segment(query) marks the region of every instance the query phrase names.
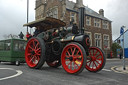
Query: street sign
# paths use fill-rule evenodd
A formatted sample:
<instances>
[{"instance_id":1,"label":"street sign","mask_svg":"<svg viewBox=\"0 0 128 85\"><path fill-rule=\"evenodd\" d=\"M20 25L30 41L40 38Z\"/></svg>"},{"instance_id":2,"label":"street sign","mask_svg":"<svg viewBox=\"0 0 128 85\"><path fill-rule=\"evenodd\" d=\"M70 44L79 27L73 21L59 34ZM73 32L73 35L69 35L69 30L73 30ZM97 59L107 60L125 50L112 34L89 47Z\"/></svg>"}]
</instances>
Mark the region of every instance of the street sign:
<instances>
[{"instance_id":1,"label":"street sign","mask_svg":"<svg viewBox=\"0 0 128 85\"><path fill-rule=\"evenodd\" d=\"M123 35L124 31L124 28L122 26L120 30L120 35Z\"/></svg>"}]
</instances>

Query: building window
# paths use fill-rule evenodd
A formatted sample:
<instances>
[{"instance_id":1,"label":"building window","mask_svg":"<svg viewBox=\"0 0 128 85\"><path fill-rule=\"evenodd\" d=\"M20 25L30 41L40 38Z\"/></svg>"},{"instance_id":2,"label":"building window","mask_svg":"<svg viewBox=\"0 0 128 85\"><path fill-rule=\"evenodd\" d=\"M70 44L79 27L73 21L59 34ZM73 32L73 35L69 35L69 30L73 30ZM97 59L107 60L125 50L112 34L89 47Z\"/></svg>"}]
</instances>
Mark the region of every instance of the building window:
<instances>
[{"instance_id":1,"label":"building window","mask_svg":"<svg viewBox=\"0 0 128 85\"><path fill-rule=\"evenodd\" d=\"M102 23L103 25L103 29L108 29L108 22L107 21L103 21Z\"/></svg>"},{"instance_id":2,"label":"building window","mask_svg":"<svg viewBox=\"0 0 128 85\"><path fill-rule=\"evenodd\" d=\"M87 16L86 17L86 25L91 26L91 17Z\"/></svg>"},{"instance_id":3,"label":"building window","mask_svg":"<svg viewBox=\"0 0 128 85\"><path fill-rule=\"evenodd\" d=\"M89 36L90 40L90 46L92 46L92 36L91 32L84 32Z\"/></svg>"},{"instance_id":4,"label":"building window","mask_svg":"<svg viewBox=\"0 0 128 85\"><path fill-rule=\"evenodd\" d=\"M74 21L76 24L76 13L72 12L70 14L70 23L71 25Z\"/></svg>"},{"instance_id":5,"label":"building window","mask_svg":"<svg viewBox=\"0 0 128 85\"><path fill-rule=\"evenodd\" d=\"M58 7L52 7L54 8L50 8L47 12L47 15L45 16L50 17L57 18L58 20Z\"/></svg>"},{"instance_id":6,"label":"building window","mask_svg":"<svg viewBox=\"0 0 128 85\"><path fill-rule=\"evenodd\" d=\"M109 35L104 34L103 39L104 41L103 45L104 43L104 48L110 48L109 39Z\"/></svg>"},{"instance_id":7,"label":"building window","mask_svg":"<svg viewBox=\"0 0 128 85\"><path fill-rule=\"evenodd\" d=\"M102 44L101 42L102 42L101 38L101 34L99 33L95 33L95 46L101 48Z\"/></svg>"},{"instance_id":8,"label":"building window","mask_svg":"<svg viewBox=\"0 0 128 85\"><path fill-rule=\"evenodd\" d=\"M95 17L94 22L94 27L96 27L100 28L101 26L101 20L100 19L96 19Z\"/></svg>"}]
</instances>

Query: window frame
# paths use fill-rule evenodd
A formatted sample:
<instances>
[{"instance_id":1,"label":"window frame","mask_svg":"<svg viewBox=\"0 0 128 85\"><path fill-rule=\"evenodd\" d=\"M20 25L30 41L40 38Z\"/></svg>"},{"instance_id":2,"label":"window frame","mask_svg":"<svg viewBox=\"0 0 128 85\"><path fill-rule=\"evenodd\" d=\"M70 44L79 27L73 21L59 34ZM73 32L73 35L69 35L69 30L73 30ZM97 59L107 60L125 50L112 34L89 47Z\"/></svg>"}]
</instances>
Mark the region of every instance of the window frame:
<instances>
[{"instance_id":1,"label":"window frame","mask_svg":"<svg viewBox=\"0 0 128 85\"><path fill-rule=\"evenodd\" d=\"M91 17L90 16L86 16L86 24L87 26L91 26Z\"/></svg>"},{"instance_id":2,"label":"window frame","mask_svg":"<svg viewBox=\"0 0 128 85\"><path fill-rule=\"evenodd\" d=\"M103 19L102 24L103 29L109 29L109 22L104 20Z\"/></svg>"},{"instance_id":3,"label":"window frame","mask_svg":"<svg viewBox=\"0 0 128 85\"><path fill-rule=\"evenodd\" d=\"M111 49L110 48L110 38L108 34L104 34L103 37L103 43L104 49ZM107 48L105 48L105 41L108 41L108 45ZM105 39L105 36L109 37L107 38L109 39Z\"/></svg>"},{"instance_id":4,"label":"window frame","mask_svg":"<svg viewBox=\"0 0 128 85\"><path fill-rule=\"evenodd\" d=\"M76 23L77 22L76 17L76 13L74 12L70 12L70 23L72 21L72 17L74 19L74 23ZM74 14L74 16L71 15Z\"/></svg>"},{"instance_id":5,"label":"window frame","mask_svg":"<svg viewBox=\"0 0 128 85\"><path fill-rule=\"evenodd\" d=\"M101 20L97 18L94 18L94 27L101 28Z\"/></svg>"},{"instance_id":6,"label":"window frame","mask_svg":"<svg viewBox=\"0 0 128 85\"><path fill-rule=\"evenodd\" d=\"M102 48L102 37L101 33L96 33L94 34L95 46L101 48ZM97 44L96 40L100 40L100 46L97 46ZM96 38L96 35L98 35L98 37L101 36L99 37L101 38Z\"/></svg>"}]
</instances>

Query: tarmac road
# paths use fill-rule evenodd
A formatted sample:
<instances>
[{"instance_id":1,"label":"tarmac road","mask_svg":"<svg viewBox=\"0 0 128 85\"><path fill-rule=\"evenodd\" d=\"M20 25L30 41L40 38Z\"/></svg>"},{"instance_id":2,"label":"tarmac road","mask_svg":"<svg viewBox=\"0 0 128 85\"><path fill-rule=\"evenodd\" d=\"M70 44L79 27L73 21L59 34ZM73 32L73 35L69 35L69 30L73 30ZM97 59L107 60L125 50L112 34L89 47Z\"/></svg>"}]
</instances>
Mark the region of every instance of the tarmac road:
<instances>
[{"instance_id":1,"label":"tarmac road","mask_svg":"<svg viewBox=\"0 0 128 85\"><path fill-rule=\"evenodd\" d=\"M65 72L62 68L63 67L56 68L58 69L48 67L46 64L39 70L31 69L25 64L18 66L12 65L5 63L0 64L0 85L128 85L128 74L126 73L118 73L110 69L115 66L120 66L122 65L122 61L118 59L116 60L107 60L106 63L105 68L101 71L97 73L93 73L89 72L85 69L81 74L77 75L71 75ZM126 61L127 66L128 65L128 61ZM7 77L11 77L12 78L7 78Z\"/></svg>"}]
</instances>

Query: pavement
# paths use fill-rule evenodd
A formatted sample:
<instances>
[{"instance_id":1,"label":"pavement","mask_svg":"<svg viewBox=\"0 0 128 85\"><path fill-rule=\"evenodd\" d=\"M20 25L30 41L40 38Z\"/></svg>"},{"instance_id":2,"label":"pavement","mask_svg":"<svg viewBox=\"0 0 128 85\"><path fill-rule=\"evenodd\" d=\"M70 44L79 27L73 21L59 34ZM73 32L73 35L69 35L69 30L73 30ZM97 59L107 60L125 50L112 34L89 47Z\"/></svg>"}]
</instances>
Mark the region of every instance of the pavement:
<instances>
[{"instance_id":1,"label":"pavement","mask_svg":"<svg viewBox=\"0 0 128 85\"><path fill-rule=\"evenodd\" d=\"M128 74L128 65L125 65L125 71L123 66L124 65L120 66L117 66L111 67L111 70L116 71L114 72L119 73ZM109 60L117 60L124 61L121 59L117 58L113 58L111 59L106 59ZM125 58L125 62L128 61L128 58Z\"/></svg>"}]
</instances>

